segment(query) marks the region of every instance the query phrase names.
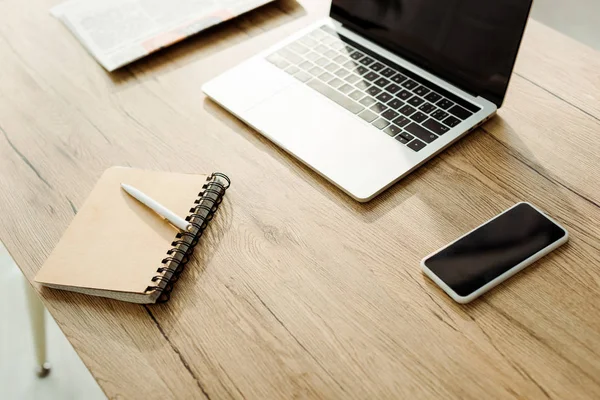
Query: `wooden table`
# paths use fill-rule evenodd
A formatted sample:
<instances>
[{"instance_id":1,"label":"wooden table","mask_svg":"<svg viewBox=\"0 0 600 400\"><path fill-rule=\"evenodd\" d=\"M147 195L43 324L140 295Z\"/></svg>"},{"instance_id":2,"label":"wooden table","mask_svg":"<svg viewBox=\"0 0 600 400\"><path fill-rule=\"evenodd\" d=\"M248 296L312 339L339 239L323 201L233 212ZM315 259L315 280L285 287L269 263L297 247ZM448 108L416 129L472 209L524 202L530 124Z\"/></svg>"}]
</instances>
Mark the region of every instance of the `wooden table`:
<instances>
[{"instance_id":1,"label":"wooden table","mask_svg":"<svg viewBox=\"0 0 600 400\"><path fill-rule=\"evenodd\" d=\"M34 0L26 7L12 0L0 2L0 237L30 282L105 168L116 165L185 172L226 171L234 181L224 203L168 304L147 307L36 287L55 319L109 398L363 398L600 398L600 54L534 21L530 22L504 107L498 116L370 203L360 205L203 96L200 84L290 33L327 14L328 3L310 0L276 2L112 74L105 72L61 24L47 13L53 1ZM533 202L565 225L572 235L570 243L476 302L466 306L457 305L420 273L420 258L520 200Z\"/></svg>"}]
</instances>

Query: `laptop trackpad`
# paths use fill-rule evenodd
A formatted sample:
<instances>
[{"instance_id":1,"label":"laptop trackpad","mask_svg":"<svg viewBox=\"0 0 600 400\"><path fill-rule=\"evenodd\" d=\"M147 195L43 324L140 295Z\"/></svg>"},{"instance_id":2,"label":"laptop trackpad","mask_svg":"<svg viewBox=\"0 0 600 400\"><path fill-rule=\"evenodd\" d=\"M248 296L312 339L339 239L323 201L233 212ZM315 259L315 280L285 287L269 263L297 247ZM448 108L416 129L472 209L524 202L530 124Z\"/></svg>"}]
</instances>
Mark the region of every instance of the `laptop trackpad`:
<instances>
[{"instance_id":1,"label":"laptop trackpad","mask_svg":"<svg viewBox=\"0 0 600 400\"><path fill-rule=\"evenodd\" d=\"M267 99L286 87L298 82L282 71L265 61L265 60L255 58L247 61L243 64L224 73L222 75L203 85L203 91L217 102L223 105L234 114L239 115L249 108Z\"/></svg>"},{"instance_id":2,"label":"laptop trackpad","mask_svg":"<svg viewBox=\"0 0 600 400\"><path fill-rule=\"evenodd\" d=\"M406 148L392 138L368 124L322 95L302 84L298 83L288 87L253 107L244 113L244 119L267 137L348 191L355 197L361 199L367 198L393 181L410 168L417 160L416 154Z\"/></svg>"}]
</instances>

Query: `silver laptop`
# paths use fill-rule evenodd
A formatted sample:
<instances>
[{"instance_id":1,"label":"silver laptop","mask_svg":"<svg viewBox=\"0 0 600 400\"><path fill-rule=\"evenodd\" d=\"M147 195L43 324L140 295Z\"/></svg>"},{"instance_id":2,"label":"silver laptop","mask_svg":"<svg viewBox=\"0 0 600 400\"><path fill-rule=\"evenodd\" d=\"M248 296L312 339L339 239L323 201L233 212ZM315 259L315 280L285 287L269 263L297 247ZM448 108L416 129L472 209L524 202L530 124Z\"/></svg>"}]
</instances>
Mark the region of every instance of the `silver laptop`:
<instances>
[{"instance_id":1,"label":"silver laptop","mask_svg":"<svg viewBox=\"0 0 600 400\"><path fill-rule=\"evenodd\" d=\"M299 32L205 84L202 91L223 107L322 175L358 201L368 201L495 114L503 101L531 6L531 0L333 0L329 17Z\"/></svg>"}]
</instances>

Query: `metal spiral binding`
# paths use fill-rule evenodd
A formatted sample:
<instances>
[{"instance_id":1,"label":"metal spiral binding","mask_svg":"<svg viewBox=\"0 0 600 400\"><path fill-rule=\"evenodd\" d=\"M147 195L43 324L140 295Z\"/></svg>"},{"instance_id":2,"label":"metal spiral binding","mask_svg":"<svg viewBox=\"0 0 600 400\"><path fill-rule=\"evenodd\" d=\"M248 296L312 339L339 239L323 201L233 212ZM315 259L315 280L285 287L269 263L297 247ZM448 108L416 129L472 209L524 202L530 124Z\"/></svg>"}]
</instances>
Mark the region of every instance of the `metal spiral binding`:
<instances>
[{"instance_id":1,"label":"metal spiral binding","mask_svg":"<svg viewBox=\"0 0 600 400\"><path fill-rule=\"evenodd\" d=\"M178 280L185 267L192 253L208 224L212 219L223 199L225 192L229 187L231 183L230 179L225 175L221 173L214 173L207 177L207 181L202 187L203 190L198 194L198 198L194 201L194 205L190 210L190 214L185 218L192 226L191 231L183 231L178 233L175 240L170 244L174 247L167 252L167 257L162 260L163 266L156 270L160 275L154 276L151 280L156 284L147 287L146 292L158 291L160 294L156 302L161 303L167 302L170 298L174 283Z\"/></svg>"}]
</instances>

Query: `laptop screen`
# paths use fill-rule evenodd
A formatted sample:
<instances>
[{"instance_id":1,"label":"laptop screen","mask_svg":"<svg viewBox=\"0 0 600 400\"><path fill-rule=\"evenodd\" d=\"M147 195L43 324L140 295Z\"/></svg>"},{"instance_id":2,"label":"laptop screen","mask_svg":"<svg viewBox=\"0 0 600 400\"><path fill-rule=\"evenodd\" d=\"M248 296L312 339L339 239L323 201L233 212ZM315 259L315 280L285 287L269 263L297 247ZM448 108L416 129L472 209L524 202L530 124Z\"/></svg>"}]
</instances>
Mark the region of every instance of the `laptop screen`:
<instances>
[{"instance_id":1,"label":"laptop screen","mask_svg":"<svg viewBox=\"0 0 600 400\"><path fill-rule=\"evenodd\" d=\"M468 92L484 97L500 107L504 98L531 5L532 0L333 0L330 16L349 29L401 56Z\"/></svg>"}]
</instances>

